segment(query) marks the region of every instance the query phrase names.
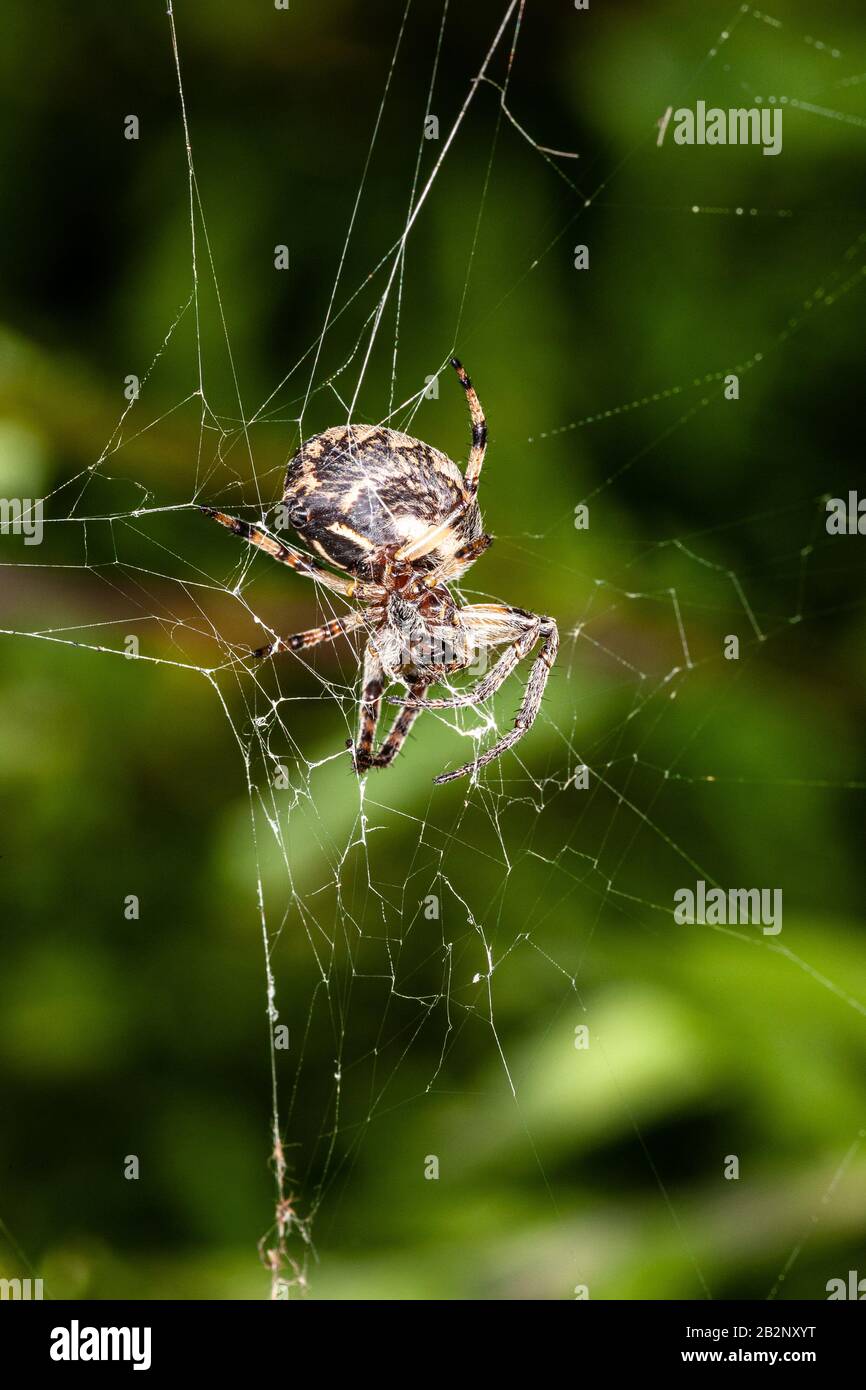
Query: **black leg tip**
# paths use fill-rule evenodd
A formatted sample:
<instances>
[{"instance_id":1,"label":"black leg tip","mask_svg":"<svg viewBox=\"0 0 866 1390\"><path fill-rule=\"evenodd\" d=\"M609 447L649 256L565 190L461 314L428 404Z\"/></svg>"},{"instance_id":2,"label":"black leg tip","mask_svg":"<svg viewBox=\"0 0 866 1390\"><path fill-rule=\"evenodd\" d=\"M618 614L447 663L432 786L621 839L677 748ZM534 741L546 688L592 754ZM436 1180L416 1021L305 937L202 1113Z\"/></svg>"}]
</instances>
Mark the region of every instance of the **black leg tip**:
<instances>
[{"instance_id":1,"label":"black leg tip","mask_svg":"<svg viewBox=\"0 0 866 1390\"><path fill-rule=\"evenodd\" d=\"M354 742L350 737L345 742L346 749L350 752L353 770L359 777L368 771L371 764L366 757L359 755Z\"/></svg>"},{"instance_id":2,"label":"black leg tip","mask_svg":"<svg viewBox=\"0 0 866 1390\"><path fill-rule=\"evenodd\" d=\"M472 386L471 380L462 363L458 358L452 357L450 360L452 367L454 368L465 391L469 391Z\"/></svg>"}]
</instances>

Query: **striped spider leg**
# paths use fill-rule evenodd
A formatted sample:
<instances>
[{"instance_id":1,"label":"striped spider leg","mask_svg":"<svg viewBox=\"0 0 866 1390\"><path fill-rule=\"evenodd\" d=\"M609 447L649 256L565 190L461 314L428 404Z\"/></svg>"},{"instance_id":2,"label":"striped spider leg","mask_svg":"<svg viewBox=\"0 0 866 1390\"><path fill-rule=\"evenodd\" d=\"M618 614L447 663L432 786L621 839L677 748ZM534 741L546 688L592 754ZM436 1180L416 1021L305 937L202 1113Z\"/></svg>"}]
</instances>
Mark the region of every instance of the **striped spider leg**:
<instances>
[{"instance_id":1,"label":"striped spider leg","mask_svg":"<svg viewBox=\"0 0 866 1390\"><path fill-rule=\"evenodd\" d=\"M198 509L204 514L230 530L251 545L262 550L273 558L306 577L313 578L328 588L347 597L352 597L359 587L356 581L334 575L294 547L276 539L265 528L228 515L216 509L203 506Z\"/></svg>"},{"instance_id":2,"label":"striped spider leg","mask_svg":"<svg viewBox=\"0 0 866 1390\"><path fill-rule=\"evenodd\" d=\"M434 779L437 785L470 774L494 760L511 747L529 730L538 714L546 685L559 645L558 628L552 618L497 604L479 604L460 609L460 623L479 649L508 642L508 646L494 665L474 687L449 697L429 700L410 693L405 704L418 709L443 709L477 705L494 695L516 667L540 641L542 646L530 670L522 702L512 729L480 757Z\"/></svg>"},{"instance_id":3,"label":"striped spider leg","mask_svg":"<svg viewBox=\"0 0 866 1390\"><path fill-rule=\"evenodd\" d=\"M488 435L486 421L481 403L466 371L457 358L452 358L451 362L463 387L469 406L472 430L471 447L463 479L463 496L445 518L399 549L394 557L398 561L413 562L426 556L454 533L456 524L475 500L481 471L486 452ZM467 551L470 546L477 547L461 568L467 568L492 541L491 536L484 536L462 548ZM434 581L431 575L426 582L432 587Z\"/></svg>"},{"instance_id":4,"label":"striped spider leg","mask_svg":"<svg viewBox=\"0 0 866 1390\"><path fill-rule=\"evenodd\" d=\"M357 594L367 599L378 597L381 592L380 587L334 575L293 547L278 540L262 527L231 516L212 508L200 507L203 513L227 528L251 545L263 551L303 576L312 579L331 591L350 599ZM252 651L251 656L260 659L265 659L286 651L296 651L317 645L353 631L364 624L364 611L355 610L342 617L310 629L277 639L265 646Z\"/></svg>"},{"instance_id":5,"label":"striped spider leg","mask_svg":"<svg viewBox=\"0 0 866 1390\"><path fill-rule=\"evenodd\" d=\"M457 374L465 393L470 412L472 431L472 440L470 452L464 476L464 486L470 497L474 497L478 489L479 479L486 451L488 434L486 420L480 401L469 377L464 368L457 358L451 358L451 364Z\"/></svg>"},{"instance_id":6,"label":"striped spider leg","mask_svg":"<svg viewBox=\"0 0 866 1390\"><path fill-rule=\"evenodd\" d=\"M426 679L410 684L406 699L392 701L402 706L390 731L377 753L373 753L373 745L380 714L386 673L372 642L367 647L364 662L358 736L355 743L349 738L346 745L352 752L356 772L360 774L371 768L383 768L389 766L397 756L410 729L421 711L421 705L411 702L421 699L429 683Z\"/></svg>"},{"instance_id":7,"label":"striped spider leg","mask_svg":"<svg viewBox=\"0 0 866 1390\"><path fill-rule=\"evenodd\" d=\"M303 631L292 634L284 638L279 637L264 647L253 650L250 654L257 659L266 659L287 651L297 651L335 640L340 636L351 632L364 625L364 614L359 610L355 610L342 617Z\"/></svg>"}]
</instances>

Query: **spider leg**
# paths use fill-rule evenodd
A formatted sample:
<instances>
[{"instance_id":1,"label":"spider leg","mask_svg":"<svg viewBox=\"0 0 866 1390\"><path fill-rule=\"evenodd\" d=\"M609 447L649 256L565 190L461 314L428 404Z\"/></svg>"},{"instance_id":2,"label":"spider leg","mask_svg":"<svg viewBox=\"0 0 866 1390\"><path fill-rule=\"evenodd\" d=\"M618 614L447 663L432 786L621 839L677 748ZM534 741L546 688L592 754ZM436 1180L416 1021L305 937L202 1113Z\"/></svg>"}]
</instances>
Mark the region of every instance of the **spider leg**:
<instances>
[{"instance_id":1,"label":"spider leg","mask_svg":"<svg viewBox=\"0 0 866 1390\"><path fill-rule=\"evenodd\" d=\"M502 654L494 665L475 686L450 697L412 701L418 708L436 710L473 706L482 703L496 693L515 668L528 654L536 644L540 634L536 627L527 631Z\"/></svg>"},{"instance_id":2,"label":"spider leg","mask_svg":"<svg viewBox=\"0 0 866 1390\"><path fill-rule=\"evenodd\" d=\"M377 768L383 768L389 766L397 756L408 733L421 711L420 705L411 703L413 697L421 697L429 682L421 681L410 686L407 699L403 702L402 707L386 739L376 754L371 758L371 765Z\"/></svg>"},{"instance_id":3,"label":"spider leg","mask_svg":"<svg viewBox=\"0 0 866 1390\"><path fill-rule=\"evenodd\" d=\"M478 482L487 447L487 424L482 407L469 377L459 360L452 357L451 362L463 387L469 407L472 425L472 443L463 482L463 498L441 522L431 527L415 540L408 542L396 552L395 559L411 562L427 554L438 546L474 499L478 489ZM468 563L478 556L474 554Z\"/></svg>"},{"instance_id":4,"label":"spider leg","mask_svg":"<svg viewBox=\"0 0 866 1390\"><path fill-rule=\"evenodd\" d=\"M478 605L462 610L461 616L468 627L476 626L480 638L486 634L488 641L503 640L510 619L514 639L508 649L474 689L452 700L415 702L419 708L439 708L472 703L487 698L498 689L520 660L527 656L538 641L542 640L542 647L531 668L521 705L511 731L502 737L484 754L452 772L445 773L434 779L438 785L472 773L497 758L520 739L532 725L538 713L549 675L558 650L559 638L556 623L552 618L530 614L518 609L500 609L495 605Z\"/></svg>"},{"instance_id":5,"label":"spider leg","mask_svg":"<svg viewBox=\"0 0 866 1390\"><path fill-rule=\"evenodd\" d=\"M258 659L265 659L286 651L296 651L314 646L324 642L335 640L340 636L356 629L364 623L363 613L356 611L317 627L293 634L284 638L278 638L268 645L252 651L251 655Z\"/></svg>"},{"instance_id":6,"label":"spider leg","mask_svg":"<svg viewBox=\"0 0 866 1390\"><path fill-rule=\"evenodd\" d=\"M426 576L424 582L425 586L432 588L442 583L452 582L460 577L479 556L487 550L492 543L494 537L484 534L468 542Z\"/></svg>"},{"instance_id":7,"label":"spider leg","mask_svg":"<svg viewBox=\"0 0 866 1390\"><path fill-rule=\"evenodd\" d=\"M315 580L334 592L350 597L359 590L358 582L333 575L295 548L277 540L262 527L231 516L209 507L200 507L202 513L221 524L252 545L262 550L298 573Z\"/></svg>"},{"instance_id":8,"label":"spider leg","mask_svg":"<svg viewBox=\"0 0 866 1390\"><path fill-rule=\"evenodd\" d=\"M428 554L438 546L451 532L454 522L458 520L465 510L467 503L462 501L450 511L442 521L431 526L413 541L406 543L395 552L394 558L399 561L412 562Z\"/></svg>"},{"instance_id":9,"label":"spider leg","mask_svg":"<svg viewBox=\"0 0 866 1390\"><path fill-rule=\"evenodd\" d=\"M545 621L527 611L496 604L477 604L459 610L461 625L476 638L476 644L481 648L508 642L509 646L493 666L476 685L449 697L418 701L419 708L432 709L458 708L481 703L496 692L519 663L529 653L540 637L539 624ZM396 699L391 698L389 702L398 703Z\"/></svg>"},{"instance_id":10,"label":"spider leg","mask_svg":"<svg viewBox=\"0 0 866 1390\"><path fill-rule=\"evenodd\" d=\"M479 477L484 460L487 443L487 428L485 416L481 404L469 377L458 358L451 358L451 364L457 374L465 393L470 412L472 428L472 443L464 478L464 485L467 493L471 498L477 493Z\"/></svg>"},{"instance_id":11,"label":"spider leg","mask_svg":"<svg viewBox=\"0 0 866 1390\"><path fill-rule=\"evenodd\" d=\"M358 735L355 744L349 738L346 745L352 752L354 770L360 775L375 763L372 748L381 709L384 671L382 664L372 644L368 643L364 659Z\"/></svg>"}]
</instances>

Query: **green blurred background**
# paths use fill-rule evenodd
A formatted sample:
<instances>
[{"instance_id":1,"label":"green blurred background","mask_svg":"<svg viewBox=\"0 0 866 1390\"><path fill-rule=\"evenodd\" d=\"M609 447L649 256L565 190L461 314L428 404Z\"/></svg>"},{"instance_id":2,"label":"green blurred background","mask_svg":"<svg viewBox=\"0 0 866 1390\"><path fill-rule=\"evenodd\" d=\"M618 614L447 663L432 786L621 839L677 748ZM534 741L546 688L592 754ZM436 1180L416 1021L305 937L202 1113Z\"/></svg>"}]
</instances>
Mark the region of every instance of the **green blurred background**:
<instances>
[{"instance_id":1,"label":"green blurred background","mask_svg":"<svg viewBox=\"0 0 866 1390\"><path fill-rule=\"evenodd\" d=\"M178 0L175 13L197 181L195 318L186 157L165 4L9 5L0 100L4 218L0 371L0 493L47 499L44 544L3 536L2 629L0 648L2 974L0 978L0 1275L39 1273L54 1297L264 1298L271 1288L255 1246L274 1221L270 1063L260 881L278 1012L291 1044L274 1055L287 1190L302 1226L288 1240L312 1298L571 1298L580 1284L595 1298L824 1297L828 1279L866 1272L863 889L864 538L826 536L823 499L861 485L865 35L852 10L775 2L770 19L728 5L643 1L579 14L567 0L526 6L508 79L507 110L537 144L581 157L544 157L500 111L497 88L481 84L414 227L354 406L357 419L383 420L458 351L474 375L491 427L481 498L496 541L463 588L557 616L564 644L537 727L480 781L433 789L432 776L468 756L477 716L422 719L401 760L359 794L342 747L352 723L356 656L347 642L249 674L237 658L263 640L253 614L285 634L342 608L200 519L194 499L255 511L278 500L283 465L300 438L345 418L414 185L424 187L507 5L402 6ZM657 145L657 118L699 98L724 107L784 101L784 152ZM784 889L781 935L675 924L673 893L697 881ZM463 399L446 368L438 394L393 419L461 459L469 436ZM421 138L433 63L439 142ZM518 705L516 677L494 702L500 727ZM512 23L487 74L504 81ZM121 425L127 375L144 383ZM724 399L723 376L735 370L741 397ZM726 635L740 636L740 660L723 659ZM139 141L122 138L127 114L140 117ZM590 528L574 529L577 503L589 503ZM330 329L315 355L339 271ZM145 659L121 656L133 634Z\"/></svg>"}]
</instances>

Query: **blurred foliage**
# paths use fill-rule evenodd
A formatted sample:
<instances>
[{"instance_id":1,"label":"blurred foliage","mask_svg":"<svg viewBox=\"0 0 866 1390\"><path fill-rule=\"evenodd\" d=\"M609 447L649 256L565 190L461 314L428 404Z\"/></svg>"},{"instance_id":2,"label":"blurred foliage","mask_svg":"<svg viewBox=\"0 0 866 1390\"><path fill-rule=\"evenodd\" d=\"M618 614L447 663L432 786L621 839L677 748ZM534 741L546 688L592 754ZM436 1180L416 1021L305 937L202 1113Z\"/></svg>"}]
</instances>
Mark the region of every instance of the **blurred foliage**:
<instances>
[{"instance_id":1,"label":"blurred foliage","mask_svg":"<svg viewBox=\"0 0 866 1390\"><path fill-rule=\"evenodd\" d=\"M389 82L403 5L241 5L229 0L176 0L175 10L202 219L195 214L200 330L194 316L187 161L164 4L98 0L77 11L10 0L1 64L0 162L7 210L0 338L0 493L49 499L42 547L3 536L2 629L0 649L3 959L0 981L0 1216L20 1250L0 1240L0 1273L26 1273L22 1252L56 1296L263 1297L269 1288L254 1247L273 1221L268 1030L257 882L268 912L278 1008L292 1044L276 1061L291 1192L313 1235L307 1272L313 1298L567 1298L584 1283L595 1298L766 1297L798 1248L778 1297L822 1298L827 1280L866 1266L863 892L864 539L826 537L822 499L860 485L862 165L865 40L856 12L777 2L772 23L724 4L647 0L577 13L569 3L527 5L507 90L508 111L536 142L580 157L546 159L499 110L497 88L482 83L407 242L393 401L407 401L456 349L471 369L492 425L482 504L497 541L464 588L558 616L565 641L539 724L478 790L430 783L470 747L447 720L424 719L403 758L359 800L344 752L357 660L346 644L276 666L257 689L217 640L256 645L255 613L284 633L313 624L325 609L313 587L257 557L237 598L239 546L199 518L193 498L247 507L276 501L284 462L303 434L343 419L359 376L357 346L407 215L419 145L423 188L506 5L448 6L433 100L441 141L420 139L442 10L412 7ZM784 153L657 145L655 123L669 104L739 105L785 97ZM697 880L784 888L783 933L677 926L672 892ZM445 373L438 396L396 420L461 459L468 430L460 391ZM355 406L361 420L388 414L396 329L392 298ZM290 768L279 843L266 822L275 763ZM118 434L128 373L145 384ZM495 703L502 724L518 699L512 681ZM121 659L128 633L156 663ZM725 401L721 381L739 370L740 400ZM274 271L273 246L290 246L290 272ZM740 635L741 660L723 660L726 634ZM587 792L568 784L582 762L593 771ZM122 1179L128 1153L141 1158L141 1180ZM140 116L140 140L122 139L127 113ZM331 329L314 357L339 270ZM140 921L123 918L127 894L141 897ZM441 920L424 917L428 893L441 895ZM590 271L573 269L579 243L590 246ZM589 530L572 524L578 502L590 504ZM209 409L201 430L199 348ZM423 1180L429 1154L439 1156L440 1181ZM722 1177L729 1154L740 1156L739 1181ZM578 1024L590 1026L590 1049L573 1047ZM488 74L502 83L507 43Z\"/></svg>"}]
</instances>

